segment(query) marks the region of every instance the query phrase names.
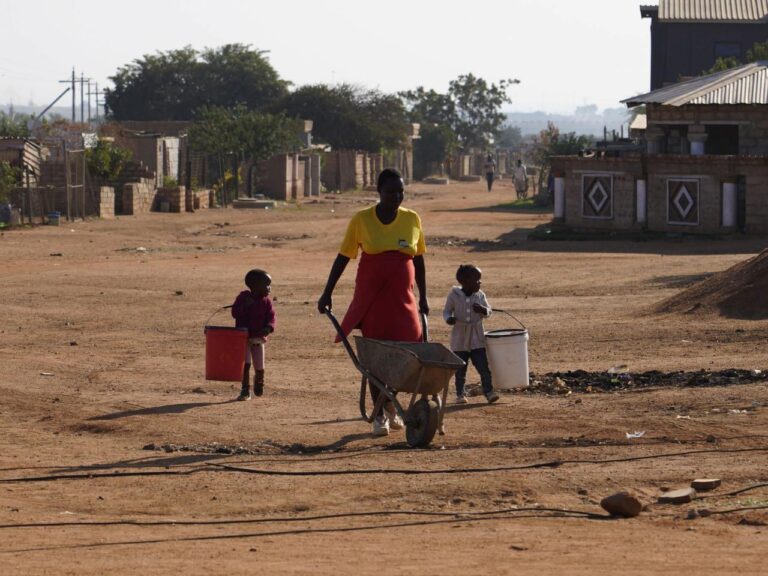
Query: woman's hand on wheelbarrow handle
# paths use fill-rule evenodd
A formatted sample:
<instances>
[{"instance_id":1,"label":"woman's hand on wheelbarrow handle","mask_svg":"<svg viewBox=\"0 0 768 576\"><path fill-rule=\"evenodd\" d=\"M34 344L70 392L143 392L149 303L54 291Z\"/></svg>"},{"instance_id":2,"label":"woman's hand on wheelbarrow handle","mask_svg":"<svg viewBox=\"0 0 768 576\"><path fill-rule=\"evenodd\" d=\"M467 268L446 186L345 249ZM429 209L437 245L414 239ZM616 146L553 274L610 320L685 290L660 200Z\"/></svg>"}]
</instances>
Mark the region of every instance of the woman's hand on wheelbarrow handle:
<instances>
[{"instance_id":1,"label":"woman's hand on wheelbarrow handle","mask_svg":"<svg viewBox=\"0 0 768 576\"><path fill-rule=\"evenodd\" d=\"M331 294L323 293L318 300L317 304L318 310L320 314L325 314L327 310L332 310L332 299Z\"/></svg>"}]
</instances>

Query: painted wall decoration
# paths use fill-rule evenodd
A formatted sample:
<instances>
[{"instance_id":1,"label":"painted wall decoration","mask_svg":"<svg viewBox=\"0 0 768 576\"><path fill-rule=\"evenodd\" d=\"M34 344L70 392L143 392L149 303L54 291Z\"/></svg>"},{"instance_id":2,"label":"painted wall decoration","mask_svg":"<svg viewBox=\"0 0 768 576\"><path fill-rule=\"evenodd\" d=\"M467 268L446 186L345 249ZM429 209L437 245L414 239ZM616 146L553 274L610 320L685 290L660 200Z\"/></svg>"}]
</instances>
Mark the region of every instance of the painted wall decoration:
<instances>
[{"instance_id":1,"label":"painted wall decoration","mask_svg":"<svg viewBox=\"0 0 768 576\"><path fill-rule=\"evenodd\" d=\"M613 219L613 176L605 174L584 174L582 177L582 215L585 218L598 219Z\"/></svg>"},{"instance_id":2,"label":"painted wall decoration","mask_svg":"<svg viewBox=\"0 0 768 576\"><path fill-rule=\"evenodd\" d=\"M685 225L699 225L699 180L695 179L669 179L667 182L667 221L670 224Z\"/></svg>"}]
</instances>

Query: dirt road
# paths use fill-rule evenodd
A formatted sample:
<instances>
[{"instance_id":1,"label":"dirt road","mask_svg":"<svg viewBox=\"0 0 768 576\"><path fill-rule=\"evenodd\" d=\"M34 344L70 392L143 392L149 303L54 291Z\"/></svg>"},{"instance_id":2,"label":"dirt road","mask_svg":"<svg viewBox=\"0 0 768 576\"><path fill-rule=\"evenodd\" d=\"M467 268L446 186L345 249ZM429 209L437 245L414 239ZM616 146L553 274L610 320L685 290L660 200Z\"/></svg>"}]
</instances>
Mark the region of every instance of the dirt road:
<instances>
[{"instance_id":1,"label":"dirt road","mask_svg":"<svg viewBox=\"0 0 768 576\"><path fill-rule=\"evenodd\" d=\"M768 545L766 508L686 520L689 511L768 506L765 486L732 497L721 494L768 481L768 388L764 382L723 387L653 387L635 391L557 395L505 393L493 407L474 397L469 405L452 407L446 417L447 433L428 450L406 450L401 432L376 440L356 413L357 374L315 306L350 214L376 200L364 191L266 211L205 210L192 214L153 214L2 233L0 243L4 266L0 292L0 563L3 574L419 574L763 574ZM765 245L760 239L579 242L531 242L527 232L549 220L549 215L498 208L512 199L512 187L504 181L488 194L482 183L410 188L405 204L421 213L428 238L427 266L433 339L447 342L448 332L439 315L458 263L474 262L484 270L484 288L493 306L514 311L530 329L530 366L535 373L581 369L600 372L625 363L629 370L767 369L768 321L649 314L651 305L692 283L757 253ZM257 265L271 272L279 327L267 347L266 396L246 403L233 402L239 385L203 380L203 324L214 309L232 302L248 269ZM638 491L649 507L633 520L595 519L601 498L626 487ZM683 506L655 504L660 490L685 486L698 476L723 478L718 495ZM351 265L335 292L335 309L342 312L351 295L355 268ZM486 328L506 327L499 315ZM263 473L226 470L222 463ZM645 431L643 438L626 439L633 431Z\"/></svg>"}]
</instances>

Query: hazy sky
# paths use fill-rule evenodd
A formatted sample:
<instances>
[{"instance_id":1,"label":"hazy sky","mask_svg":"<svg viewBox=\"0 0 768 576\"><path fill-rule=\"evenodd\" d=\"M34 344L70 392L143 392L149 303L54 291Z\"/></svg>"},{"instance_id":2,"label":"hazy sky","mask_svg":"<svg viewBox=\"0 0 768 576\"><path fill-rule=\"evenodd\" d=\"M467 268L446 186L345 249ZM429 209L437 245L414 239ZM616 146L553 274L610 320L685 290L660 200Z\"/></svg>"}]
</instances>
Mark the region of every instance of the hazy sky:
<instances>
[{"instance_id":1,"label":"hazy sky","mask_svg":"<svg viewBox=\"0 0 768 576\"><path fill-rule=\"evenodd\" d=\"M0 42L0 102L48 104L65 87L57 82L70 76L72 67L104 86L117 68L145 54L188 46L203 48L238 42L269 51L269 59L280 75L296 84L349 82L386 91L397 91L422 86L445 92L450 80L469 71L486 79L518 78L523 82L508 91L513 103L506 108L512 111L572 112L576 106L593 103L602 108L619 106L619 100L649 89L650 43L649 21L640 18L640 0L490 0L482 3L452 0L302 0L261 2L241 0L131 0L124 2L85 0L38 0L29 4L15 0L0 0L0 9L6 22ZM70 103L68 94L59 104Z\"/></svg>"}]
</instances>

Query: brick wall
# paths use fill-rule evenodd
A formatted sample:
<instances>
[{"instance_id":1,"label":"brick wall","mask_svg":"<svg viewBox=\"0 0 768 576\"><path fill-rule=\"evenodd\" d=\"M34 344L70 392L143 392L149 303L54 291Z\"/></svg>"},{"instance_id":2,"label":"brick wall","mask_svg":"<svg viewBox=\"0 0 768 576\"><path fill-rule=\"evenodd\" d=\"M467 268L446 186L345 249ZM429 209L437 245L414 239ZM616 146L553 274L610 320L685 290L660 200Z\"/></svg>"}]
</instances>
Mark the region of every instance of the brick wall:
<instances>
[{"instance_id":1,"label":"brick wall","mask_svg":"<svg viewBox=\"0 0 768 576\"><path fill-rule=\"evenodd\" d=\"M153 208L155 210L163 210L163 205L167 203L169 212L178 213L189 210L191 211L191 198L188 203L185 187L179 185L178 187L160 188L157 190Z\"/></svg>"},{"instance_id":2,"label":"brick wall","mask_svg":"<svg viewBox=\"0 0 768 576\"><path fill-rule=\"evenodd\" d=\"M658 232L714 234L728 232L722 226L722 182L743 179L745 185L745 225L747 233L768 234L768 157L727 156L633 155L619 158L594 158L560 157L554 159L553 168L556 174L565 177L565 224L575 229L634 230L645 229ZM610 218L602 219L584 217L582 184L584 175L600 174L613 179L613 210ZM698 189L698 222L694 224L669 223L668 182L692 179ZM645 178L647 185L647 221L644 227L636 222L636 180Z\"/></svg>"},{"instance_id":3,"label":"brick wall","mask_svg":"<svg viewBox=\"0 0 768 576\"><path fill-rule=\"evenodd\" d=\"M720 124L732 123L739 126L739 153L743 155L768 155L768 106L762 105L692 105L679 107L654 105L647 108L647 112L649 125L655 123L660 124L680 122L704 125L715 123Z\"/></svg>"},{"instance_id":4,"label":"brick wall","mask_svg":"<svg viewBox=\"0 0 768 576\"><path fill-rule=\"evenodd\" d=\"M194 209L209 209L209 202L211 195L211 190L192 190L194 205Z\"/></svg>"},{"instance_id":5,"label":"brick wall","mask_svg":"<svg viewBox=\"0 0 768 576\"><path fill-rule=\"evenodd\" d=\"M571 157L563 159L558 158L553 168L557 173L565 174L566 181L565 224L571 227L610 230L626 230L639 229L640 225L636 223L636 206L635 181L642 176L642 165L638 157L616 158L584 158ZM611 218L590 218L584 216L583 196L582 189L584 178L591 175L603 175L612 185L612 203Z\"/></svg>"},{"instance_id":6,"label":"brick wall","mask_svg":"<svg viewBox=\"0 0 768 576\"><path fill-rule=\"evenodd\" d=\"M113 219L115 216L115 191L113 187L103 186L99 188L98 216L105 219Z\"/></svg>"},{"instance_id":7,"label":"brick wall","mask_svg":"<svg viewBox=\"0 0 768 576\"><path fill-rule=\"evenodd\" d=\"M257 183L254 187L256 192L277 200L290 200L292 192L292 166L291 155L284 154L276 155L269 159L258 163L257 168Z\"/></svg>"},{"instance_id":8,"label":"brick wall","mask_svg":"<svg viewBox=\"0 0 768 576\"><path fill-rule=\"evenodd\" d=\"M120 199L116 201L116 207L120 214L133 215L148 212L152 209L155 200L156 190L153 180L142 179L140 182L132 182L124 184L120 193Z\"/></svg>"}]
</instances>

